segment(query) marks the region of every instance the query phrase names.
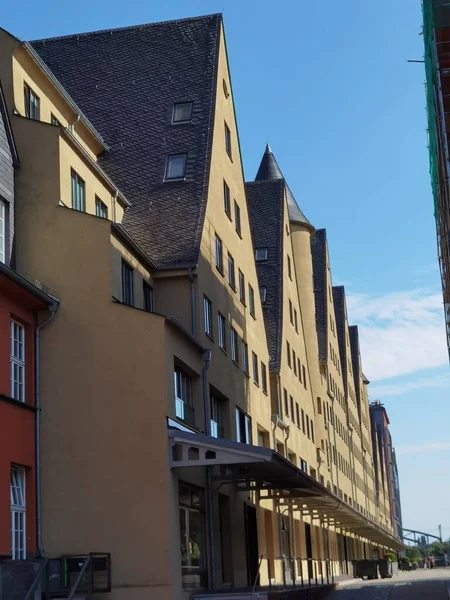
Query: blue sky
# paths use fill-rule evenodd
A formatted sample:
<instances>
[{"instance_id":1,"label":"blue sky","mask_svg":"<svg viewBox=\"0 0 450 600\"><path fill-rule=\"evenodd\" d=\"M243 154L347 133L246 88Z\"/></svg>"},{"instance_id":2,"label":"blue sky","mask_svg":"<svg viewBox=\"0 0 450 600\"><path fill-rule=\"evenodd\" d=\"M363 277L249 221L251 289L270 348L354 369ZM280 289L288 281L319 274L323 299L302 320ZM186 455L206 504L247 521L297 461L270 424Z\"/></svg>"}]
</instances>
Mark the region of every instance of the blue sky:
<instances>
[{"instance_id":1,"label":"blue sky","mask_svg":"<svg viewBox=\"0 0 450 600\"><path fill-rule=\"evenodd\" d=\"M437 261L432 199L428 171L423 65L406 63L407 59L423 58L420 0L332 1L203 0L129 1L105 0L63 3L59 0L26 1L26 10L17 10L11 2L3 6L1 25L25 40L223 11L246 178L254 176L268 140L302 209L317 228L327 227L334 283L346 285L350 321L361 326L364 370L371 380L371 398L384 401L391 419L391 430L398 450L405 526L433 532L441 522L446 537L450 536L448 463L450 455L448 388L450 383Z\"/></svg>"}]
</instances>

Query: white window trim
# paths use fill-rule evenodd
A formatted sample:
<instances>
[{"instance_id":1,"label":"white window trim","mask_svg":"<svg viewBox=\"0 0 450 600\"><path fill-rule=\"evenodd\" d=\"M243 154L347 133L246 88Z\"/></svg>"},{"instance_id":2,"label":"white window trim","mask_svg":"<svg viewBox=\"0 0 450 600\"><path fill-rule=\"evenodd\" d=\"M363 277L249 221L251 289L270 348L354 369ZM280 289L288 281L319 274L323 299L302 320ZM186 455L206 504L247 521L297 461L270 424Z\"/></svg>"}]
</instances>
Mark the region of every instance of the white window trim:
<instances>
[{"instance_id":1,"label":"white window trim","mask_svg":"<svg viewBox=\"0 0 450 600\"><path fill-rule=\"evenodd\" d=\"M11 555L13 560L20 560L26 558L26 482L25 469L16 465L11 465L11 472L10 495L11 517ZM16 516L22 521L21 544L22 548L16 548L16 528L15 526ZM14 501L13 488L13 480L15 489L19 489L22 496L22 503L17 505Z\"/></svg>"},{"instance_id":2,"label":"white window trim","mask_svg":"<svg viewBox=\"0 0 450 600\"><path fill-rule=\"evenodd\" d=\"M25 359L26 355L26 350L25 329L24 325L13 319L11 319L10 324L10 393L12 398L24 403L26 396L26 363ZM14 326L17 325L23 333L23 359L14 355ZM18 382L22 387L22 398L18 398L15 396L14 381L14 367L19 366L19 370L22 369L23 375L23 382Z\"/></svg>"}]
</instances>

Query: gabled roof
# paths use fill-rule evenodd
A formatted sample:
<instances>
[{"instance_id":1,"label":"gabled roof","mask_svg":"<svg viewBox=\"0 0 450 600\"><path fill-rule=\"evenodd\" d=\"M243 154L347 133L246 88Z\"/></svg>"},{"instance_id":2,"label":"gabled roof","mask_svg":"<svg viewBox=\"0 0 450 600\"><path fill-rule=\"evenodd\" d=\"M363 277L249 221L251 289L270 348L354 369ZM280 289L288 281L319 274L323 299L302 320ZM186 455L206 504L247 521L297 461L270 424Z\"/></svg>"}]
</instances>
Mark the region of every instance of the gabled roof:
<instances>
[{"instance_id":1,"label":"gabled roof","mask_svg":"<svg viewBox=\"0 0 450 600\"><path fill-rule=\"evenodd\" d=\"M285 179L273 153L268 143L267 145L256 176L255 181L282 180L285 182L289 217L290 222L302 224L307 226L313 231L313 227L299 207Z\"/></svg>"},{"instance_id":2,"label":"gabled roof","mask_svg":"<svg viewBox=\"0 0 450 600\"><path fill-rule=\"evenodd\" d=\"M328 356L328 301L327 278L327 242L325 229L320 229L315 231L311 239L311 245L313 272L316 321L316 328L318 340L319 360L326 361Z\"/></svg>"},{"instance_id":3,"label":"gabled roof","mask_svg":"<svg viewBox=\"0 0 450 600\"><path fill-rule=\"evenodd\" d=\"M0 81L0 117L3 121L4 126L10 150L14 167L19 167L20 163L18 154L10 122L3 90L2 86Z\"/></svg>"},{"instance_id":4,"label":"gabled roof","mask_svg":"<svg viewBox=\"0 0 450 600\"><path fill-rule=\"evenodd\" d=\"M336 322L337 334L339 346L341 366L345 394L346 398L348 394L348 379L347 356L347 347L345 337L346 315L346 308L345 290L344 286L333 286L332 290Z\"/></svg>"},{"instance_id":5,"label":"gabled roof","mask_svg":"<svg viewBox=\"0 0 450 600\"><path fill-rule=\"evenodd\" d=\"M349 331L351 351L354 380L359 414L361 415L361 406L360 371L360 362L359 358L360 356L359 335L358 326L353 325L349 327Z\"/></svg>"},{"instance_id":6,"label":"gabled roof","mask_svg":"<svg viewBox=\"0 0 450 600\"><path fill-rule=\"evenodd\" d=\"M246 183L247 202L252 239L254 248L268 248L268 260L263 262L257 262L256 267L259 286L265 286L267 290L266 302L262 305L270 358L269 369L278 373L280 366L282 331L283 279L283 215L285 182L281 178L265 181L258 181Z\"/></svg>"},{"instance_id":7,"label":"gabled roof","mask_svg":"<svg viewBox=\"0 0 450 600\"><path fill-rule=\"evenodd\" d=\"M133 205L125 213L123 225L161 269L195 265L198 261L207 197L214 113L219 40L222 16L214 15L94 32L36 41L31 44L104 138L110 149L98 158L102 168L116 183ZM163 182L167 155L188 153L185 181ZM174 102L193 101L192 123L184 125L171 125Z\"/></svg>"}]
</instances>

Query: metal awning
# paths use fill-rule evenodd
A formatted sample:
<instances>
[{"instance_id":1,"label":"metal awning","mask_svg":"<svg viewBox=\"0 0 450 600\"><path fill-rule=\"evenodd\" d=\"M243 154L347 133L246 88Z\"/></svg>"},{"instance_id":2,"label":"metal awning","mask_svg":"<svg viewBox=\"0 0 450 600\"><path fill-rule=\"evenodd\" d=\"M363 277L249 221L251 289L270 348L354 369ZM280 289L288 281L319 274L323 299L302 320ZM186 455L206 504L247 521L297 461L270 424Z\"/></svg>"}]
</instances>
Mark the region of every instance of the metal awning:
<instances>
[{"instance_id":1,"label":"metal awning","mask_svg":"<svg viewBox=\"0 0 450 600\"><path fill-rule=\"evenodd\" d=\"M238 491L258 491L260 499L273 499L278 501L280 505L289 504L297 511L321 522L359 535L375 543L397 550L404 549L404 544L387 530L372 521L338 497L320 483L302 471L274 450L240 443L225 439L217 439L209 436L168 428L170 468L215 466L213 481L234 484Z\"/></svg>"}]
</instances>

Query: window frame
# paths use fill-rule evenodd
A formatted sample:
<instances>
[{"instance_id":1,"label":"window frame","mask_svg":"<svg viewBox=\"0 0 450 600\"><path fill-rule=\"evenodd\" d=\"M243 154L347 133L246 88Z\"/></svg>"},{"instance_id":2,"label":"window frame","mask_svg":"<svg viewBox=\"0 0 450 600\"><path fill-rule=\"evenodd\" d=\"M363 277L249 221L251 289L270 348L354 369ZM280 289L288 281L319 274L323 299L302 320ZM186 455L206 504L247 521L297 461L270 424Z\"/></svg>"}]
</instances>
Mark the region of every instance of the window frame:
<instances>
[{"instance_id":1,"label":"window frame","mask_svg":"<svg viewBox=\"0 0 450 600\"><path fill-rule=\"evenodd\" d=\"M192 121L193 105L193 101L184 101L182 102L174 102L172 110L172 115L171 124L174 125L184 124L191 123ZM175 119L177 108L178 107L184 106L188 106L189 104L190 108L189 119Z\"/></svg>"},{"instance_id":2,"label":"window frame","mask_svg":"<svg viewBox=\"0 0 450 600\"><path fill-rule=\"evenodd\" d=\"M248 376L250 376L249 367L249 366L248 344L242 339L241 339L241 367L244 373Z\"/></svg>"},{"instance_id":3,"label":"window frame","mask_svg":"<svg viewBox=\"0 0 450 600\"><path fill-rule=\"evenodd\" d=\"M71 167L71 193L72 209L81 212L86 212L86 186L85 182L77 172Z\"/></svg>"},{"instance_id":4,"label":"window frame","mask_svg":"<svg viewBox=\"0 0 450 600\"><path fill-rule=\"evenodd\" d=\"M231 206L231 193L230 188L224 178L223 182L223 186L224 206L224 210L226 214L230 221L232 221Z\"/></svg>"},{"instance_id":5,"label":"window frame","mask_svg":"<svg viewBox=\"0 0 450 600\"><path fill-rule=\"evenodd\" d=\"M38 121L40 120L40 97L36 93L31 86L24 82L24 95L25 115L27 118Z\"/></svg>"},{"instance_id":6,"label":"window frame","mask_svg":"<svg viewBox=\"0 0 450 600\"><path fill-rule=\"evenodd\" d=\"M12 463L10 470L10 504L11 526L11 554L12 560L26 560L26 543L27 539L26 534L26 471L24 467ZM16 540L20 538L19 548L16 548ZM19 522L19 528L16 527Z\"/></svg>"},{"instance_id":7,"label":"window frame","mask_svg":"<svg viewBox=\"0 0 450 600\"><path fill-rule=\"evenodd\" d=\"M217 394L210 393L210 423L211 437L218 438L223 438L224 433L223 430L223 402Z\"/></svg>"},{"instance_id":8,"label":"window frame","mask_svg":"<svg viewBox=\"0 0 450 600\"><path fill-rule=\"evenodd\" d=\"M103 202L99 196L95 195L95 213L97 217L101 218L108 219L108 207L105 202Z\"/></svg>"},{"instance_id":9,"label":"window frame","mask_svg":"<svg viewBox=\"0 0 450 600\"><path fill-rule=\"evenodd\" d=\"M268 394L268 389L267 372L267 368L266 364L261 361L261 385L263 393Z\"/></svg>"},{"instance_id":10,"label":"window frame","mask_svg":"<svg viewBox=\"0 0 450 600\"><path fill-rule=\"evenodd\" d=\"M143 305L144 307L144 311L152 313L154 312L154 288L145 280L143 280L143 297L144 301Z\"/></svg>"},{"instance_id":11,"label":"window frame","mask_svg":"<svg viewBox=\"0 0 450 600\"><path fill-rule=\"evenodd\" d=\"M233 257L228 251L228 283L230 288L235 292L236 292L236 281L235 266L235 262ZM231 269L230 267L231 264Z\"/></svg>"},{"instance_id":12,"label":"window frame","mask_svg":"<svg viewBox=\"0 0 450 600\"><path fill-rule=\"evenodd\" d=\"M246 413L236 406L235 412L236 432L236 441L239 443L252 444L252 431L251 426L252 420L250 416ZM242 432L245 436L245 441L242 441ZM243 423L240 422L242 418Z\"/></svg>"},{"instance_id":13,"label":"window frame","mask_svg":"<svg viewBox=\"0 0 450 600\"><path fill-rule=\"evenodd\" d=\"M230 332L230 336L231 356L232 360L235 365L239 366L239 337L237 331L231 325Z\"/></svg>"},{"instance_id":14,"label":"window frame","mask_svg":"<svg viewBox=\"0 0 450 600\"><path fill-rule=\"evenodd\" d=\"M224 131L225 145L225 149L231 161L232 159L233 161L232 154L231 133L231 131L226 122L225 120L224 122Z\"/></svg>"},{"instance_id":15,"label":"window frame","mask_svg":"<svg viewBox=\"0 0 450 600\"><path fill-rule=\"evenodd\" d=\"M226 317L218 310L217 324L218 332L218 344L220 349L226 353L227 351L226 328Z\"/></svg>"},{"instance_id":16,"label":"window frame","mask_svg":"<svg viewBox=\"0 0 450 600\"><path fill-rule=\"evenodd\" d=\"M283 392L284 408L284 412L287 417L289 417L289 405L288 394L286 388L283 388Z\"/></svg>"},{"instance_id":17,"label":"window frame","mask_svg":"<svg viewBox=\"0 0 450 600\"><path fill-rule=\"evenodd\" d=\"M176 154L171 154L167 155L165 168L164 175L164 181L184 181L186 177L186 170L188 153L178 153ZM171 163L172 159L181 158L179 157L183 157L183 175L169 176L169 174L171 167Z\"/></svg>"},{"instance_id":18,"label":"window frame","mask_svg":"<svg viewBox=\"0 0 450 600\"><path fill-rule=\"evenodd\" d=\"M235 226L235 230L239 237L242 239L242 229L241 216L240 207L236 200L234 200L234 214Z\"/></svg>"},{"instance_id":19,"label":"window frame","mask_svg":"<svg viewBox=\"0 0 450 600\"><path fill-rule=\"evenodd\" d=\"M215 266L217 270L222 276L224 275L223 254L223 243L221 238L215 232Z\"/></svg>"},{"instance_id":20,"label":"window frame","mask_svg":"<svg viewBox=\"0 0 450 600\"><path fill-rule=\"evenodd\" d=\"M61 123L53 113L51 113L50 118L50 124L54 126L61 126Z\"/></svg>"},{"instance_id":21,"label":"window frame","mask_svg":"<svg viewBox=\"0 0 450 600\"><path fill-rule=\"evenodd\" d=\"M268 259L268 248L266 247L261 247L259 248L255 248L255 260L256 262L260 262L267 261ZM258 257L259 252L260 253L264 253L262 257Z\"/></svg>"},{"instance_id":22,"label":"window frame","mask_svg":"<svg viewBox=\"0 0 450 600\"><path fill-rule=\"evenodd\" d=\"M26 402L26 328L24 324L12 318L10 320L10 394L13 399L22 403ZM18 356L16 354L16 345L19 350ZM16 327L20 337L16 337ZM20 375L16 379L16 373ZM18 394L15 393L17 389Z\"/></svg>"},{"instance_id":23,"label":"window frame","mask_svg":"<svg viewBox=\"0 0 450 600\"><path fill-rule=\"evenodd\" d=\"M122 278L122 304L133 307L134 305L134 270L132 266L122 257L122 266L121 270ZM124 276L125 272L130 277L129 281L130 287L128 291L126 288L126 281ZM127 300L129 295L129 302Z\"/></svg>"},{"instance_id":24,"label":"window frame","mask_svg":"<svg viewBox=\"0 0 450 600\"><path fill-rule=\"evenodd\" d=\"M254 351L252 351L252 369L253 381L255 385L260 386L259 367L259 361L258 357Z\"/></svg>"},{"instance_id":25,"label":"window frame","mask_svg":"<svg viewBox=\"0 0 450 600\"><path fill-rule=\"evenodd\" d=\"M204 324L204 333L213 340L213 333L212 310L213 312L212 306L212 302L207 295L203 295L203 302Z\"/></svg>"},{"instance_id":26,"label":"window frame","mask_svg":"<svg viewBox=\"0 0 450 600\"><path fill-rule=\"evenodd\" d=\"M238 271L239 291L239 298L242 305L246 306L246 298L245 281L245 277L243 273L239 268Z\"/></svg>"},{"instance_id":27,"label":"window frame","mask_svg":"<svg viewBox=\"0 0 450 600\"><path fill-rule=\"evenodd\" d=\"M193 395L192 390L193 378L179 365L175 364L174 369L174 386L175 408L175 416L185 422L194 425L195 421L195 413L193 405Z\"/></svg>"}]
</instances>

